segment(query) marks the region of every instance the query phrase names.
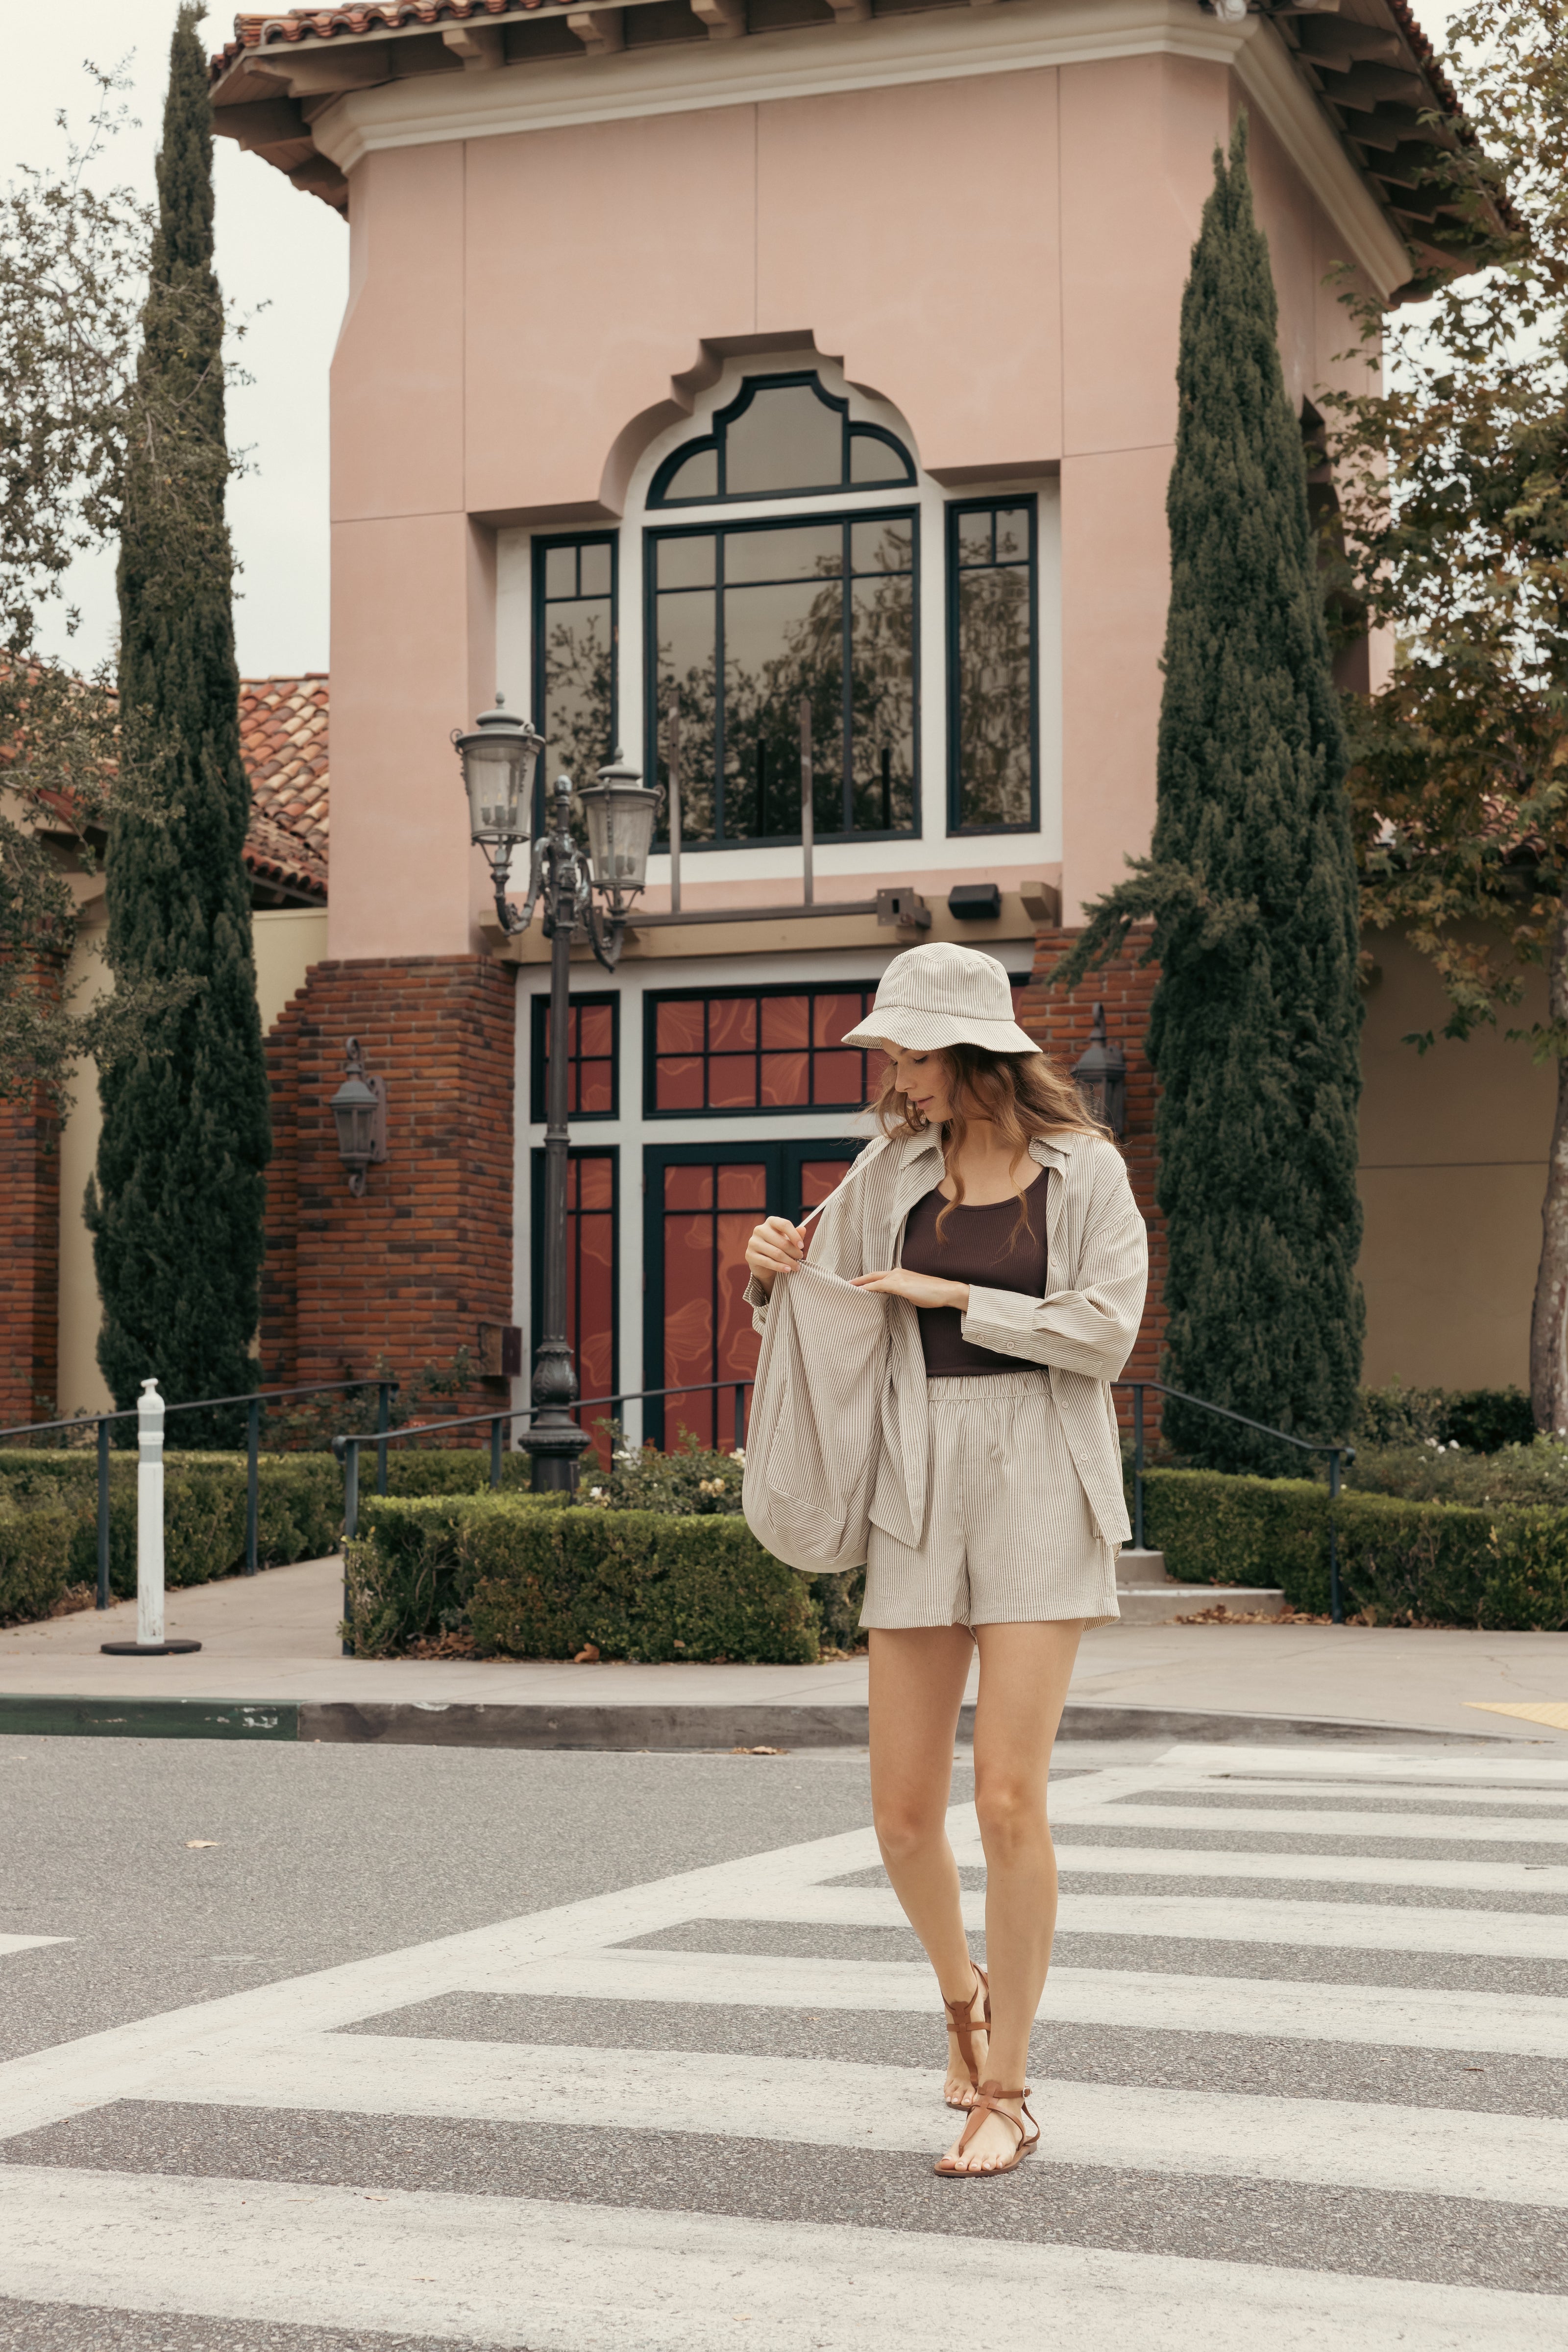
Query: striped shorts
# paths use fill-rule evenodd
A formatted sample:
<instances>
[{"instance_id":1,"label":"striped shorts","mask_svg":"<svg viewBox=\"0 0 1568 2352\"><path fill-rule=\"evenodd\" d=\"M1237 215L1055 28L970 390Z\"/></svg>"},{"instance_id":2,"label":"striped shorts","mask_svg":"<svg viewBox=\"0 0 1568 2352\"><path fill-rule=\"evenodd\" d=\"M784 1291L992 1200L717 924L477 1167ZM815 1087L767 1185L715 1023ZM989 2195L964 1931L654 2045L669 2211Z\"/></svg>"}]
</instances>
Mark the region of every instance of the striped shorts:
<instances>
[{"instance_id":1,"label":"striped shorts","mask_svg":"<svg viewBox=\"0 0 1568 2352\"><path fill-rule=\"evenodd\" d=\"M1085 1619L1090 1626L1117 1620L1116 1549L1101 1538L1063 1433L1045 1369L1011 1373L931 1377L928 1381L930 1424L924 1541L913 1549L872 1525L861 1627L884 1629Z\"/></svg>"}]
</instances>

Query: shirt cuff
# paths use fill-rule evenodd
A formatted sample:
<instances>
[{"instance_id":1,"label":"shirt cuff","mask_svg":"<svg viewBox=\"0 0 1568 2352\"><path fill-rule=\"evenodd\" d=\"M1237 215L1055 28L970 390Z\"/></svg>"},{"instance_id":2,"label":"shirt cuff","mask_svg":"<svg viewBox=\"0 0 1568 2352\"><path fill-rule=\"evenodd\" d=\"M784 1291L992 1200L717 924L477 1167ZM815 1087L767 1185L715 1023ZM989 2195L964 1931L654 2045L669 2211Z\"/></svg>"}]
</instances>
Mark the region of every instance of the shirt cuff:
<instances>
[{"instance_id":1,"label":"shirt cuff","mask_svg":"<svg viewBox=\"0 0 1568 2352\"><path fill-rule=\"evenodd\" d=\"M1034 1316L1043 1302L1021 1293L971 1284L969 1307L961 1318L961 1333L965 1341L998 1353L1016 1355L1026 1360L1042 1360L1037 1353L1038 1342L1034 1328Z\"/></svg>"}]
</instances>

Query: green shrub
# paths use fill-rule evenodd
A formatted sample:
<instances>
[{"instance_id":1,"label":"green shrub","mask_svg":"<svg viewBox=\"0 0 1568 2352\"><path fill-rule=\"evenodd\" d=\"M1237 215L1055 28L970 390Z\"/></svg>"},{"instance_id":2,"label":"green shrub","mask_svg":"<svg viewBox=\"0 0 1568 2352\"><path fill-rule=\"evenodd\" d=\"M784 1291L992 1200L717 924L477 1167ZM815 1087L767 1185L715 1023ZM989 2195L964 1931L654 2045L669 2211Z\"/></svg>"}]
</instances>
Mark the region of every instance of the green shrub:
<instances>
[{"instance_id":1,"label":"green shrub","mask_svg":"<svg viewBox=\"0 0 1568 2352\"><path fill-rule=\"evenodd\" d=\"M369 1497L362 1507L361 1538L347 1549L351 1624L359 1654L386 1654L425 1633L467 1627L485 1654L565 1658L591 1643L608 1659L811 1663L818 1656L819 1609L809 1582L763 1551L742 1523L731 1517L563 1507L553 1497L519 1494L423 1501Z\"/></svg>"},{"instance_id":2,"label":"green shrub","mask_svg":"<svg viewBox=\"0 0 1568 2352\"><path fill-rule=\"evenodd\" d=\"M612 1442L608 1475L585 1456L580 1483L583 1499L617 1509L654 1511L665 1516L742 1516L741 1488L745 1453L705 1447L683 1430L675 1449L661 1453L650 1444L637 1449L627 1444L618 1423L598 1423Z\"/></svg>"},{"instance_id":3,"label":"green shrub","mask_svg":"<svg viewBox=\"0 0 1568 2352\"><path fill-rule=\"evenodd\" d=\"M1516 1387L1499 1390L1447 1391L1437 1388L1406 1388L1395 1381L1381 1390L1361 1391L1357 1437L1371 1446L1406 1447L1428 1443L1489 1454L1505 1446L1529 1445L1536 1435L1530 1396Z\"/></svg>"},{"instance_id":4,"label":"green shrub","mask_svg":"<svg viewBox=\"0 0 1568 2352\"><path fill-rule=\"evenodd\" d=\"M1171 1575L1185 1582L1277 1586L1297 1610L1322 1615L1330 1604L1328 1535L1331 1507L1334 1510L1344 1612L1373 1623L1467 1625L1485 1629L1557 1630L1568 1624L1568 1513L1549 1508L1496 1510L1366 1492L1346 1492L1332 1507L1326 1486L1317 1481L1258 1479L1161 1468L1145 1475L1145 1526L1148 1543L1163 1551Z\"/></svg>"},{"instance_id":5,"label":"green shrub","mask_svg":"<svg viewBox=\"0 0 1568 2352\"><path fill-rule=\"evenodd\" d=\"M1485 1454L1439 1447L1433 1442L1404 1446L1363 1445L1345 1472L1345 1483L1355 1489L1397 1496L1413 1500L1436 1500L1501 1510L1551 1505L1568 1510L1568 1444L1542 1435L1530 1442Z\"/></svg>"},{"instance_id":6,"label":"green shrub","mask_svg":"<svg viewBox=\"0 0 1568 2352\"><path fill-rule=\"evenodd\" d=\"M70 1558L71 1512L58 1500L47 1500L24 1509L7 1496L0 1496L0 1625L28 1622L47 1616L72 1580Z\"/></svg>"}]
</instances>

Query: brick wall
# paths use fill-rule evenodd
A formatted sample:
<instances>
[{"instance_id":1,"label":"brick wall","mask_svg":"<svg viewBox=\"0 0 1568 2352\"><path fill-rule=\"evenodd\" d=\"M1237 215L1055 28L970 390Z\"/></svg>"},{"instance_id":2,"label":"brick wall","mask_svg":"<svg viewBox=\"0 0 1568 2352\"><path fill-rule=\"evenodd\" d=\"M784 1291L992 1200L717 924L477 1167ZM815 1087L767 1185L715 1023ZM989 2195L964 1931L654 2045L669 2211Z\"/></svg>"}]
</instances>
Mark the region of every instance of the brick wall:
<instances>
[{"instance_id":1,"label":"brick wall","mask_svg":"<svg viewBox=\"0 0 1568 2352\"><path fill-rule=\"evenodd\" d=\"M1156 1378L1164 1329L1163 1287L1166 1255L1165 1225L1154 1201L1156 1165L1153 1128L1157 1086L1143 1052L1143 1042L1158 968L1138 963L1142 945L1138 940L1072 992L1040 984L1080 934L1066 929L1047 928L1037 931L1031 986L1022 1003L1021 1024L1054 1060L1069 1069L1089 1045L1094 1003L1105 1004L1108 1038L1121 1044L1127 1062L1127 1123L1122 1146L1134 1194L1149 1225L1150 1262L1149 1299L1141 1333L1124 1376ZM1124 1422L1131 1421L1131 1399L1125 1391L1117 1391L1118 1411ZM1149 1399L1152 1426L1156 1400Z\"/></svg>"},{"instance_id":2,"label":"brick wall","mask_svg":"<svg viewBox=\"0 0 1568 2352\"><path fill-rule=\"evenodd\" d=\"M477 1363L480 1321L510 1321L513 1244L513 973L482 956L323 962L313 967L268 1040L275 1127L262 1290L262 1356L267 1380L284 1384L364 1374L383 1354L404 1377L428 1360L444 1367L465 1346ZM351 1196L329 1105L343 1076L346 1040L357 1035L368 1072L386 1080L387 1161L370 1170L363 1197ZM499 1391L476 1377L469 1395L422 1408L421 1418L494 1407Z\"/></svg>"},{"instance_id":3,"label":"brick wall","mask_svg":"<svg viewBox=\"0 0 1568 2352\"><path fill-rule=\"evenodd\" d=\"M58 1412L59 1286L59 1121L47 1097L39 1088L18 1099L0 1099L0 1427L52 1417ZM58 990L58 975L50 972L43 984Z\"/></svg>"}]
</instances>

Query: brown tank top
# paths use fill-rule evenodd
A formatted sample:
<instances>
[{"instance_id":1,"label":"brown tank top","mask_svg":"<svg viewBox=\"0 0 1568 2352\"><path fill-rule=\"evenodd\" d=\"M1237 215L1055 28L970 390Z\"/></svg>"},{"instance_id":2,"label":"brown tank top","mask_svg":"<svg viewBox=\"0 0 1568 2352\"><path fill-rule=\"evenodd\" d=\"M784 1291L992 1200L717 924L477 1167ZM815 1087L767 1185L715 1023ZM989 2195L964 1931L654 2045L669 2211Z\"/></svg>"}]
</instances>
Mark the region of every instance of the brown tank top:
<instances>
[{"instance_id":1,"label":"brown tank top","mask_svg":"<svg viewBox=\"0 0 1568 2352\"><path fill-rule=\"evenodd\" d=\"M1028 1224L1014 1237L1020 1208L1016 1196L982 1206L954 1204L940 1240L936 1231L938 1214L948 1204L935 1187L911 1211L906 1227L900 1264L909 1270L1043 1298L1047 1281L1046 1171L1040 1169L1024 1192ZM974 1345L962 1337L962 1312L955 1307L917 1309L927 1376L1008 1373L1037 1369L1013 1357Z\"/></svg>"}]
</instances>

